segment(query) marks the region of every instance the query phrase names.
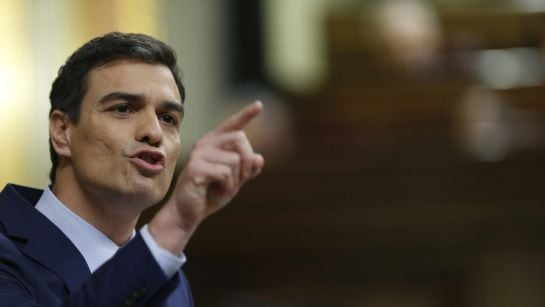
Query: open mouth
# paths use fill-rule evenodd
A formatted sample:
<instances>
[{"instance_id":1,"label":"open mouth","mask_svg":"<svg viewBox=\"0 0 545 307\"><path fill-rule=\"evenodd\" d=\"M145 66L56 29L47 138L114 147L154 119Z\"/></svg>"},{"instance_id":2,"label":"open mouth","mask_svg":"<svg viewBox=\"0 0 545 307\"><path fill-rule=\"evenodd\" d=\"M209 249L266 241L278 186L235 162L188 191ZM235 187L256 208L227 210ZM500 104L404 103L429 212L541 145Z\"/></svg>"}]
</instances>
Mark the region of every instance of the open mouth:
<instances>
[{"instance_id":1,"label":"open mouth","mask_svg":"<svg viewBox=\"0 0 545 307\"><path fill-rule=\"evenodd\" d=\"M161 171L164 167L165 162L165 158L164 154L158 151L148 150L143 150L134 154L131 159L136 166L142 171L148 174L153 174Z\"/></svg>"},{"instance_id":2,"label":"open mouth","mask_svg":"<svg viewBox=\"0 0 545 307\"><path fill-rule=\"evenodd\" d=\"M157 164L161 159L157 157L149 155L146 155L145 154L137 156L138 158L143 160L151 164Z\"/></svg>"},{"instance_id":3,"label":"open mouth","mask_svg":"<svg viewBox=\"0 0 545 307\"><path fill-rule=\"evenodd\" d=\"M153 165L162 164L160 165L164 164L164 156L162 153L153 151L139 151L134 157L141 160Z\"/></svg>"}]
</instances>

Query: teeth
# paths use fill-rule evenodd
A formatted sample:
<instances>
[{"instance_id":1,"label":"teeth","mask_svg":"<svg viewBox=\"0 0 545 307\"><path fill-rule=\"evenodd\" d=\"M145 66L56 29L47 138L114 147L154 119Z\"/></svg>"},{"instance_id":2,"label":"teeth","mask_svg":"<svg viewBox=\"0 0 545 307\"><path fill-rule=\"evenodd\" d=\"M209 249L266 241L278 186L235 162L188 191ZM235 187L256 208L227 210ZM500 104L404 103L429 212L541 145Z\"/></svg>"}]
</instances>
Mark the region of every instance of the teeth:
<instances>
[{"instance_id":1,"label":"teeth","mask_svg":"<svg viewBox=\"0 0 545 307\"><path fill-rule=\"evenodd\" d=\"M154 164L158 161L154 158L149 156L145 156L141 157L141 159L151 164Z\"/></svg>"},{"instance_id":2,"label":"teeth","mask_svg":"<svg viewBox=\"0 0 545 307\"><path fill-rule=\"evenodd\" d=\"M137 156L140 160L147 162L145 163L153 164L153 165L157 164L161 161L161 157L153 154L152 154L143 153Z\"/></svg>"}]
</instances>

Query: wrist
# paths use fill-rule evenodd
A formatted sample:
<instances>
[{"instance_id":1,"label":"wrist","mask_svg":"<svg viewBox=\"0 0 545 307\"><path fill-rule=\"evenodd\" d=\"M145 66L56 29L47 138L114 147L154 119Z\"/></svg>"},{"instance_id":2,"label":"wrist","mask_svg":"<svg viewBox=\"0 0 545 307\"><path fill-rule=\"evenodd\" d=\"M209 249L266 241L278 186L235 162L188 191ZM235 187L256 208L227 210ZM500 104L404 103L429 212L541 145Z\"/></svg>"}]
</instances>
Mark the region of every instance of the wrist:
<instances>
[{"instance_id":1,"label":"wrist","mask_svg":"<svg viewBox=\"0 0 545 307\"><path fill-rule=\"evenodd\" d=\"M198 227L187 227L180 221L179 214L175 212L175 208L173 208L167 204L156 215L148 225L148 229L151 235L160 247L176 255L180 255L185 248L190 238L196 229Z\"/></svg>"}]
</instances>

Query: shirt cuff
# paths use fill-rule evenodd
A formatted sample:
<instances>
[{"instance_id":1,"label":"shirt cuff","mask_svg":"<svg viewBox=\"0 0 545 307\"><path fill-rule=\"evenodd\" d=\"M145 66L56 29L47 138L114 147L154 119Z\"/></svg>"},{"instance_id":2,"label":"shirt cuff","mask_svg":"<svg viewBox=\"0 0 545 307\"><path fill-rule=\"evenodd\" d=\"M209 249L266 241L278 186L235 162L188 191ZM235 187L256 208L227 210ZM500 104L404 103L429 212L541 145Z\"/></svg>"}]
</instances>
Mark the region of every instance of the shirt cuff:
<instances>
[{"instance_id":1,"label":"shirt cuff","mask_svg":"<svg viewBox=\"0 0 545 307\"><path fill-rule=\"evenodd\" d=\"M164 273L168 278L172 278L178 271L181 267L187 260L186 256L182 253L181 255L177 256L166 250L160 247L150 233L148 229L147 223L140 231L143 239L150 250L153 256L161 268Z\"/></svg>"}]
</instances>

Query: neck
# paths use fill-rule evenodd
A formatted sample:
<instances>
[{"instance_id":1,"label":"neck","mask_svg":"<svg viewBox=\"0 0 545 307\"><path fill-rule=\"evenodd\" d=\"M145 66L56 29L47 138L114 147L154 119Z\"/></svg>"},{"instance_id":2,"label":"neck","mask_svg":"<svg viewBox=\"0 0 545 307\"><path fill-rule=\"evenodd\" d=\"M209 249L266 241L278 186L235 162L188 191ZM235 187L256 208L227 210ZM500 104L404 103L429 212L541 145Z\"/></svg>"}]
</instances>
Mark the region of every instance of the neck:
<instances>
[{"instance_id":1,"label":"neck","mask_svg":"<svg viewBox=\"0 0 545 307\"><path fill-rule=\"evenodd\" d=\"M63 176L58 176L51 190L61 202L72 211L104 234L119 246L123 245L131 238L139 216L141 211L130 205L130 200L118 195L112 195L106 191L102 191L91 187L87 189L83 189L76 180L72 180Z\"/></svg>"}]
</instances>

